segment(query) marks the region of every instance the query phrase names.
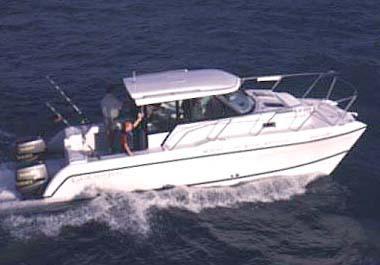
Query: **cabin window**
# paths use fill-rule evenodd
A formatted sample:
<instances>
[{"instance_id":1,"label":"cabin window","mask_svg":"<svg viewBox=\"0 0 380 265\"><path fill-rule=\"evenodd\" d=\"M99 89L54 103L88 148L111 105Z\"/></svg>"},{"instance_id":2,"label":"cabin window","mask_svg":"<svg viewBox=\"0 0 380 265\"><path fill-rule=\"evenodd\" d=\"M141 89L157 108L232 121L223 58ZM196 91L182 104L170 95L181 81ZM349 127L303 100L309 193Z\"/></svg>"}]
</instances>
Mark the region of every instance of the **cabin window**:
<instances>
[{"instance_id":1,"label":"cabin window","mask_svg":"<svg viewBox=\"0 0 380 265\"><path fill-rule=\"evenodd\" d=\"M217 97L225 104L233 110L239 115L247 114L253 111L253 110L255 106L255 101L250 97L243 92L243 91L240 90L226 95L220 96Z\"/></svg>"},{"instance_id":2,"label":"cabin window","mask_svg":"<svg viewBox=\"0 0 380 265\"><path fill-rule=\"evenodd\" d=\"M207 97L199 98L184 100L181 106L183 110L183 118L182 122L188 123L191 122L196 122L224 118L232 116L236 116L236 113L223 103L220 99L215 96L209 96Z\"/></svg>"},{"instance_id":3,"label":"cabin window","mask_svg":"<svg viewBox=\"0 0 380 265\"><path fill-rule=\"evenodd\" d=\"M255 106L255 101L242 91L237 91L226 95L216 96L209 96L201 98L196 98L170 102L150 105L146 106L147 128L148 134L158 133L171 131L177 124L219 119L243 115L252 112Z\"/></svg>"},{"instance_id":4,"label":"cabin window","mask_svg":"<svg viewBox=\"0 0 380 265\"><path fill-rule=\"evenodd\" d=\"M193 122L207 120L209 119L209 115L208 111L210 102L212 99L212 97L205 97L201 98L197 98L184 100L181 105L181 107L183 111L183 121L186 122Z\"/></svg>"},{"instance_id":5,"label":"cabin window","mask_svg":"<svg viewBox=\"0 0 380 265\"><path fill-rule=\"evenodd\" d=\"M180 102L173 101L173 102L162 103L158 104L148 105L146 108L147 126L147 130L148 134L152 134L156 133L167 132L171 130L175 126L182 115L182 111L180 109Z\"/></svg>"},{"instance_id":6,"label":"cabin window","mask_svg":"<svg viewBox=\"0 0 380 265\"><path fill-rule=\"evenodd\" d=\"M255 102L252 98L248 96L242 91L237 91L226 95L214 96L184 100L182 104L183 114L185 122L195 122L199 121L210 120L232 117L247 114L253 111L255 106Z\"/></svg>"}]
</instances>

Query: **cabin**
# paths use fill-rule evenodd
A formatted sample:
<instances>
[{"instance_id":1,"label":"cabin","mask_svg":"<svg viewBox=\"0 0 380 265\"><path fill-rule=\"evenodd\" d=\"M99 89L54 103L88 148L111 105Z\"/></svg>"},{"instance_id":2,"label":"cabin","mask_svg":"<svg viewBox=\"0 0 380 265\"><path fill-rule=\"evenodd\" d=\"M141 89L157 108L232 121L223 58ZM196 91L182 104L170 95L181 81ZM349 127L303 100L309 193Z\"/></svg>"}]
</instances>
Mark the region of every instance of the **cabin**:
<instances>
[{"instance_id":1,"label":"cabin","mask_svg":"<svg viewBox=\"0 0 380 265\"><path fill-rule=\"evenodd\" d=\"M149 148L161 146L165 147L169 134L176 126L181 125L210 120L214 120L226 117L245 114L253 108L254 102L249 98L241 98L240 107L222 96L237 92L242 82L240 78L224 71L213 69L207 69L205 70L180 70L163 72L130 77L123 79L127 92L131 97L138 108L144 112L145 117L143 126L147 136L147 141Z\"/></svg>"},{"instance_id":2,"label":"cabin","mask_svg":"<svg viewBox=\"0 0 380 265\"><path fill-rule=\"evenodd\" d=\"M314 112L315 105L319 102L311 99L297 98L288 93L274 91L280 82L287 75L242 78L222 70L215 69L189 70L184 69L164 72L145 74L124 78L123 82L128 96L121 100L131 99L131 106L126 107L144 113L143 123L134 132L134 154L143 154L149 152L167 151L187 147L197 147L214 140L249 136L289 130L299 130L300 128L313 126L310 118ZM100 124L66 128L65 148L69 162L121 155L121 150L115 154L110 154L106 144L104 127ZM252 80L259 84L268 83L275 83L272 87L257 89L247 88L242 85ZM333 102L326 102L325 107L334 112L334 119L339 116ZM317 126L323 126L323 122L328 126L335 121L321 121ZM282 119L278 118L278 114L282 114ZM124 121L121 116L120 122Z\"/></svg>"}]
</instances>

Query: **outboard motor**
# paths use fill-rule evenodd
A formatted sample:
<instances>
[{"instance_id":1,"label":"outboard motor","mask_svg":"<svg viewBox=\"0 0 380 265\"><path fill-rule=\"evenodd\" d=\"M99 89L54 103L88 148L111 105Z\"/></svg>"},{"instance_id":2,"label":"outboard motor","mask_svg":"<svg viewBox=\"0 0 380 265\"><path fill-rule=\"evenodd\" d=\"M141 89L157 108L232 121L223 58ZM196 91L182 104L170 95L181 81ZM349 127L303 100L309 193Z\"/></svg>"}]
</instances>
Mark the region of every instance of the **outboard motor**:
<instances>
[{"instance_id":1,"label":"outboard motor","mask_svg":"<svg viewBox=\"0 0 380 265\"><path fill-rule=\"evenodd\" d=\"M46 185L48 181L48 173L47 168L45 164L41 162L24 162L19 165L16 172L16 188L21 194L24 198L35 198L41 196Z\"/></svg>"},{"instance_id":2,"label":"outboard motor","mask_svg":"<svg viewBox=\"0 0 380 265\"><path fill-rule=\"evenodd\" d=\"M46 149L46 144L44 140L40 137L26 137L28 138L23 138L16 141L15 148L15 156L17 160L26 161L34 161L41 157L42 154L45 153Z\"/></svg>"}]
</instances>

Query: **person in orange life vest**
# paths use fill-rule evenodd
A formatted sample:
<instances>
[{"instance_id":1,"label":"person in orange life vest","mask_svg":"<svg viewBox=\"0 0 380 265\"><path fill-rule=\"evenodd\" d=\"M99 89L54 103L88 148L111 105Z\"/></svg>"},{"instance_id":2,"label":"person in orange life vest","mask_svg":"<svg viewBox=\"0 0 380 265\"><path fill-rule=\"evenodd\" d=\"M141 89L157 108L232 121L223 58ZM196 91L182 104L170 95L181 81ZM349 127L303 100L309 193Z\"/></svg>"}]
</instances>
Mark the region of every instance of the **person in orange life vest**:
<instances>
[{"instance_id":1,"label":"person in orange life vest","mask_svg":"<svg viewBox=\"0 0 380 265\"><path fill-rule=\"evenodd\" d=\"M121 147L124 152L130 156L134 155L132 151L133 147L133 129L137 128L141 122L144 116L143 113L138 113L138 117L136 121L127 120L124 122L121 134Z\"/></svg>"}]
</instances>

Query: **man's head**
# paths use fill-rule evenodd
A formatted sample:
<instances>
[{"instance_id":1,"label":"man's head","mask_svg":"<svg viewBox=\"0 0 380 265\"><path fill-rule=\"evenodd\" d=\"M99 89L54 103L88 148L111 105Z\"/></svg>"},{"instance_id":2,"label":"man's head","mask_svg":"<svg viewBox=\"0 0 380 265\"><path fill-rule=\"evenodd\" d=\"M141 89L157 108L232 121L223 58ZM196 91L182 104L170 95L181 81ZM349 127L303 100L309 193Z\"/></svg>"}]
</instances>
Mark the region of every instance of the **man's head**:
<instances>
[{"instance_id":1,"label":"man's head","mask_svg":"<svg viewBox=\"0 0 380 265\"><path fill-rule=\"evenodd\" d=\"M124 130L125 132L129 132L133 130L133 125L132 121L127 120L127 121L124 122Z\"/></svg>"},{"instance_id":2,"label":"man's head","mask_svg":"<svg viewBox=\"0 0 380 265\"><path fill-rule=\"evenodd\" d=\"M111 85L109 85L106 90L107 95L108 94L112 94L115 90L115 86Z\"/></svg>"}]
</instances>

